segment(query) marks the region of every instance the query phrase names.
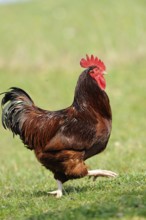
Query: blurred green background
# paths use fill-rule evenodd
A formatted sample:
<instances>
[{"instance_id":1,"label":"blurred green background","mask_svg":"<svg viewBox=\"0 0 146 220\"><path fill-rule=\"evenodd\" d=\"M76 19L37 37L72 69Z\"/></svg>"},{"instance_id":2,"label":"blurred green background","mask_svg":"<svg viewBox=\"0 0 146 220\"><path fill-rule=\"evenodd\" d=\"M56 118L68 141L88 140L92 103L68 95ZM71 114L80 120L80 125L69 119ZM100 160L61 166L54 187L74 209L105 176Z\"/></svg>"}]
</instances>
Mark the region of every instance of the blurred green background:
<instances>
[{"instance_id":1,"label":"blurred green background","mask_svg":"<svg viewBox=\"0 0 146 220\"><path fill-rule=\"evenodd\" d=\"M61 202L47 196L45 192L55 187L55 182L52 178L52 174L39 165L33 153L25 149L17 136L14 140L12 134L6 131L0 126L0 159L1 215L1 219L22 219L26 218L35 219L71 219L78 218L82 219L101 218L141 219L146 218L146 190L145 186L146 178L146 140L145 136L146 124L145 118L146 98L146 0L140 0L109 0L99 1L95 0L73 1L61 0L57 1L51 0L37 0L11 4L0 4L0 92L6 91L9 87L16 86L22 88L28 92L36 104L45 109L54 110L68 107L72 102L75 88L78 77L82 70L79 64L80 59L87 54L97 55L106 65L108 74L106 78L107 82L107 92L110 98L113 114L113 128L111 138L106 151L86 162L90 168L112 169L120 174L116 181L98 180L94 184L86 179L71 181L65 184L66 194ZM122 197L130 192L132 196Z\"/></svg>"}]
</instances>

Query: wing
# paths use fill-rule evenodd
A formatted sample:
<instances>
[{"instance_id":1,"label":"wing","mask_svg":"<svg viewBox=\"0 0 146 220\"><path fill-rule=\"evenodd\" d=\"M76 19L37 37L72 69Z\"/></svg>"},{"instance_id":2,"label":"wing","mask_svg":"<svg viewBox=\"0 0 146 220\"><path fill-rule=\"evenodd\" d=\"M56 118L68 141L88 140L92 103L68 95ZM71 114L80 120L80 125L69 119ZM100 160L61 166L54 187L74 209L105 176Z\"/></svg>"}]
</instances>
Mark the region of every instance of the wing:
<instances>
[{"instance_id":1,"label":"wing","mask_svg":"<svg viewBox=\"0 0 146 220\"><path fill-rule=\"evenodd\" d=\"M75 107L71 107L65 112L61 112L64 114L62 115L61 116L61 121L58 127L58 129L56 133L49 140L47 144L44 149L45 152L50 151L63 150L67 150L71 149L72 150L76 150L81 151L90 148L90 146L92 146L95 141L96 137L96 132L97 118L93 117L89 117L90 113L86 111L81 113L81 112L76 111Z\"/></svg>"}]
</instances>

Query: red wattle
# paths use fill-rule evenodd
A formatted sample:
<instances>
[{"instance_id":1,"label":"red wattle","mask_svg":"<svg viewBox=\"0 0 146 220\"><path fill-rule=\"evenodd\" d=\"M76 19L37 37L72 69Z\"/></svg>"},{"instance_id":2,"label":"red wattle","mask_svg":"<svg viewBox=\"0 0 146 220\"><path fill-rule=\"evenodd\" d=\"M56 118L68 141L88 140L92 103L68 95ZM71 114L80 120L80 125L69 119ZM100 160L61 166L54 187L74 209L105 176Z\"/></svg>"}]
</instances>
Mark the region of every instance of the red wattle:
<instances>
[{"instance_id":1,"label":"red wattle","mask_svg":"<svg viewBox=\"0 0 146 220\"><path fill-rule=\"evenodd\" d=\"M103 76L104 75L99 75L95 77L95 79L97 82L99 86L102 90L105 90L106 86L106 82Z\"/></svg>"}]
</instances>

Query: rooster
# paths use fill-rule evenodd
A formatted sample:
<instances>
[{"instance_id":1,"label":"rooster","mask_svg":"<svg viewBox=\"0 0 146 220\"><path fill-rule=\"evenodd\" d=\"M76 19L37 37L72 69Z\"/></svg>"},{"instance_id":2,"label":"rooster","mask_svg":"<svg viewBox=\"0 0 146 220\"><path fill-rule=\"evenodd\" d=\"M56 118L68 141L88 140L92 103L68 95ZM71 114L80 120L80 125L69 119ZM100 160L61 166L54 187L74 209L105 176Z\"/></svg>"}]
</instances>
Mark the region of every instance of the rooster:
<instances>
[{"instance_id":1,"label":"rooster","mask_svg":"<svg viewBox=\"0 0 146 220\"><path fill-rule=\"evenodd\" d=\"M106 83L104 76L106 67L103 62L96 57L86 55L86 58L82 58L80 62L81 67L86 68L79 77L75 90L74 99L71 106L63 110L53 111L44 110L36 106L30 96L23 90L19 88L13 87L3 94L4 96L1 103L2 105L2 123L4 128L12 131L14 135L18 135L24 144L28 149L33 150L39 162L53 173L58 185L57 191L49 192L59 198L63 195L63 183L69 180L89 176L95 179L100 176L109 177L117 177L116 173L111 171L98 169L89 171L84 161L93 156L103 151L106 147L110 136L112 124L112 114L108 96L105 91Z\"/></svg>"}]
</instances>

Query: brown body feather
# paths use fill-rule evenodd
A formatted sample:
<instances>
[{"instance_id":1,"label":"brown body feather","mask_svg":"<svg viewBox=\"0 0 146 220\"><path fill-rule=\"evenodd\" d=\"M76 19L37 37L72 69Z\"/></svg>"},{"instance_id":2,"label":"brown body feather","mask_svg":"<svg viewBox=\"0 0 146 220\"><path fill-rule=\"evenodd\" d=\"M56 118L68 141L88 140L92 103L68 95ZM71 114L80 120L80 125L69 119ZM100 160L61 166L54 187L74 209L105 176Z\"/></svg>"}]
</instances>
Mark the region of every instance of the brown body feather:
<instances>
[{"instance_id":1,"label":"brown body feather","mask_svg":"<svg viewBox=\"0 0 146 220\"><path fill-rule=\"evenodd\" d=\"M33 102L26 92L17 88L12 88L11 91L6 92L1 104L4 105L2 121L5 128L11 129L14 134L19 135L24 144L30 149L34 151L37 158L45 167L54 173L54 177L62 182L75 178L79 178L87 175L88 170L84 162L87 159L99 153L104 150L110 137L112 116L111 115L111 110L108 97L104 91L100 89L98 85L92 77L88 74L88 70L85 70L80 76L76 88L73 104L66 109L58 111L49 111L43 110L35 106Z\"/></svg>"}]
</instances>

